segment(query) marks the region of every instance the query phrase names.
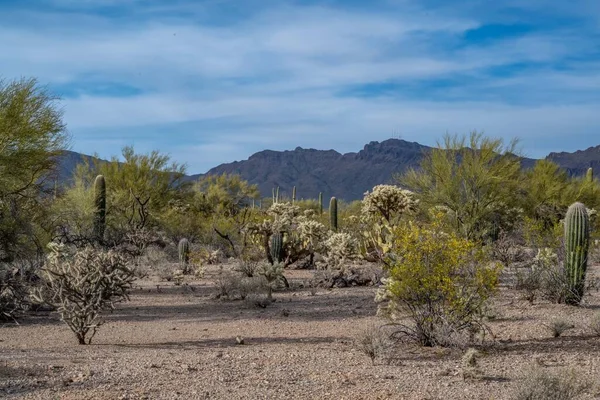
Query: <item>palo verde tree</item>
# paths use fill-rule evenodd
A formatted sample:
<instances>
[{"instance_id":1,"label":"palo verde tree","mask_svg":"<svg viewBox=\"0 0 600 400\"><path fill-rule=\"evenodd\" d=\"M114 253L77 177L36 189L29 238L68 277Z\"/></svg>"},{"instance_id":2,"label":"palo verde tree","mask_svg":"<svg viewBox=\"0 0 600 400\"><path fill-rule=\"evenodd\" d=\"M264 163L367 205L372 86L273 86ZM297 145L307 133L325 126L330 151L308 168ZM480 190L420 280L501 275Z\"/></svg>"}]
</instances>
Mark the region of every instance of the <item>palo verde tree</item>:
<instances>
[{"instance_id":1,"label":"palo verde tree","mask_svg":"<svg viewBox=\"0 0 600 400\"><path fill-rule=\"evenodd\" d=\"M514 209L520 176L520 161L516 153L517 140L513 140L505 146L503 140L485 137L482 133L472 132L469 137L453 135L446 135L443 142L426 154L419 169L410 170L400 178L400 182L416 193L422 205L426 208L441 206L457 231L464 237L470 239L482 239L490 236L511 222L511 213Z\"/></svg>"},{"instance_id":2,"label":"palo verde tree","mask_svg":"<svg viewBox=\"0 0 600 400\"><path fill-rule=\"evenodd\" d=\"M53 180L51 175L57 163L57 157L66 146L68 141L65 125L62 120L62 112L58 105L58 99L34 79L22 79L11 81L0 80L0 261L10 261L18 255L22 256L31 250L42 251L44 246L36 232L40 231L36 226L45 213L41 205L43 192L51 187Z\"/></svg>"},{"instance_id":3,"label":"palo verde tree","mask_svg":"<svg viewBox=\"0 0 600 400\"><path fill-rule=\"evenodd\" d=\"M170 157L155 150L147 154L136 153L133 147L127 146L122 149L122 159L113 156L110 162L94 160L92 164L85 165L76 172L84 175L84 181L90 184L89 190L94 190L92 184L97 174L102 175L111 188L105 192L106 241L119 243L129 236L156 228L160 228L162 216L177 205L185 204L186 200L185 196L189 194L189 183L184 182L185 167L176 163L170 163Z\"/></svg>"}]
</instances>

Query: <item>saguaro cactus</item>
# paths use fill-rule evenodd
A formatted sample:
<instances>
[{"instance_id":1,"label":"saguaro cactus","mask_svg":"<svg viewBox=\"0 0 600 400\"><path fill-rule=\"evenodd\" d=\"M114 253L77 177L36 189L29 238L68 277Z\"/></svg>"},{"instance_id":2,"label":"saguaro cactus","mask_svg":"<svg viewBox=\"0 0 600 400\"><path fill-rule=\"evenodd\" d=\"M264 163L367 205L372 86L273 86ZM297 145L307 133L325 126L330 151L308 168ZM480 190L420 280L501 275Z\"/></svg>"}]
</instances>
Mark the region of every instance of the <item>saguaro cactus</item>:
<instances>
[{"instance_id":1,"label":"saguaro cactus","mask_svg":"<svg viewBox=\"0 0 600 400\"><path fill-rule=\"evenodd\" d=\"M292 203L295 203L296 199L296 186L293 186L292 193Z\"/></svg>"},{"instance_id":2,"label":"saguaro cactus","mask_svg":"<svg viewBox=\"0 0 600 400\"><path fill-rule=\"evenodd\" d=\"M564 221L565 229L565 268L568 281L569 289L566 300L567 304L578 305L584 293L585 276L587 267L589 245L590 229L589 215L586 208L582 203L576 202L569 207Z\"/></svg>"},{"instance_id":3,"label":"saguaro cactus","mask_svg":"<svg viewBox=\"0 0 600 400\"><path fill-rule=\"evenodd\" d=\"M591 167L589 167L586 173L586 180L591 183L592 181L593 183L593 168Z\"/></svg>"},{"instance_id":4,"label":"saguaro cactus","mask_svg":"<svg viewBox=\"0 0 600 400\"><path fill-rule=\"evenodd\" d=\"M272 235L271 238L270 249L270 253L274 263L278 263L282 261L283 257L283 233L279 232Z\"/></svg>"},{"instance_id":5,"label":"saguaro cactus","mask_svg":"<svg viewBox=\"0 0 600 400\"><path fill-rule=\"evenodd\" d=\"M190 246L189 242L187 238L182 238L179 242L178 247L178 251L180 264L181 268L184 273L188 273L189 267L189 260Z\"/></svg>"},{"instance_id":6,"label":"saguaro cactus","mask_svg":"<svg viewBox=\"0 0 600 400\"><path fill-rule=\"evenodd\" d=\"M337 203L337 199L333 196L330 200L329 208L330 220L330 225L332 230L337 231L338 229L338 222Z\"/></svg>"},{"instance_id":7,"label":"saguaro cactus","mask_svg":"<svg viewBox=\"0 0 600 400\"><path fill-rule=\"evenodd\" d=\"M98 175L95 180L94 185L95 212L94 219L94 235L97 241L101 241L103 239L106 223L106 184L105 179L103 175Z\"/></svg>"},{"instance_id":8,"label":"saguaro cactus","mask_svg":"<svg viewBox=\"0 0 600 400\"><path fill-rule=\"evenodd\" d=\"M322 192L319 192L319 196L318 198L320 214L321 216L323 213L323 196Z\"/></svg>"}]
</instances>

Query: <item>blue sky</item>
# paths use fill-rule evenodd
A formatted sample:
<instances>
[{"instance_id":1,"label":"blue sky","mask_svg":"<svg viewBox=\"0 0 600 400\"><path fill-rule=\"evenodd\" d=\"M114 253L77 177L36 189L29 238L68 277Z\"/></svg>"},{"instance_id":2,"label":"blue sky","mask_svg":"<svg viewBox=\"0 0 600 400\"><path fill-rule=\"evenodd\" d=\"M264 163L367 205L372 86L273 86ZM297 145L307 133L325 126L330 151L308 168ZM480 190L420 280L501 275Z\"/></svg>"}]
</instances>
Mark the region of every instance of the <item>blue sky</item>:
<instances>
[{"instance_id":1,"label":"blue sky","mask_svg":"<svg viewBox=\"0 0 600 400\"><path fill-rule=\"evenodd\" d=\"M396 137L433 146L445 132L463 134L475 129L495 137L519 137L525 155L541 158L551 151L572 151L600 144L600 2L596 0L494 0L345 0L45 0L0 0L0 75L6 79L34 76L62 97L65 121L73 138L73 150L109 157L120 153L121 146L133 144L138 152L158 149L187 164L189 173L201 173L220 163L243 159L262 149L286 150L298 147L357 151L370 141Z\"/></svg>"}]
</instances>

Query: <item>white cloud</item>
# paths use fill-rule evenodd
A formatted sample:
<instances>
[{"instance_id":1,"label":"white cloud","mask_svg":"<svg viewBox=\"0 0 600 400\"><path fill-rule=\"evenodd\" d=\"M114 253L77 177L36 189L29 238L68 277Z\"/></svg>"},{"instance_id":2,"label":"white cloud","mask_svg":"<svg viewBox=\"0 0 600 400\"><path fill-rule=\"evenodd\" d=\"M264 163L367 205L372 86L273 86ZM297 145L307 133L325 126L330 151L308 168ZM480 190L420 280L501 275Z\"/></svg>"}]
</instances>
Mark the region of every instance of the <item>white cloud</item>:
<instances>
[{"instance_id":1,"label":"white cloud","mask_svg":"<svg viewBox=\"0 0 600 400\"><path fill-rule=\"evenodd\" d=\"M483 15L468 3L449 12L422 8L417 1L390 2L387 8L356 11L339 7L302 7L278 3L278 7L257 7L242 18L224 23L201 23L199 16L210 16L210 8L221 4L216 0L199 7L193 2L145 5L133 0L126 4L136 9L136 19L112 18L93 11L102 4L96 0L76 4L70 0L53 0L54 5L70 12L14 11L12 24L0 17L0 59L5 77L38 76L41 82L83 88L106 82L138 88L141 93L130 96L85 93L64 99L66 121L75 139L76 150L100 149L104 152L119 153L114 144L136 140L140 148L156 148L172 152L173 157L189 163L191 172L199 172L216 164L242 158L271 145L278 149L300 146L355 151L368 141L386 139L399 129L406 139L431 144L446 131L463 133L473 129L483 129L492 135L520 136L533 145L529 153L540 156L539 138L570 132L581 137L600 127L596 111L600 100L590 89L600 87L600 78L593 63L573 60L591 50L584 33L565 29L534 33L495 42L465 47L453 47L463 33L498 17ZM571 60L571 71L528 70L511 77L490 79L488 68L520 63L549 63L564 59ZM401 87L414 87L417 92L400 89L393 96L365 97L340 96L340 92L356 84L399 82ZM458 100L428 98L434 91L418 92L421 80L444 79L459 74L464 82L445 89L434 88ZM184 135L191 142L182 148L167 138ZM102 132L120 132L123 139L102 139ZM145 129L164 131L163 137L139 135ZM517 107L509 98L524 99ZM111 2L110 7L126 7L121 3ZM589 3L589 13L599 10ZM206 151L207 157L193 156Z\"/></svg>"}]
</instances>

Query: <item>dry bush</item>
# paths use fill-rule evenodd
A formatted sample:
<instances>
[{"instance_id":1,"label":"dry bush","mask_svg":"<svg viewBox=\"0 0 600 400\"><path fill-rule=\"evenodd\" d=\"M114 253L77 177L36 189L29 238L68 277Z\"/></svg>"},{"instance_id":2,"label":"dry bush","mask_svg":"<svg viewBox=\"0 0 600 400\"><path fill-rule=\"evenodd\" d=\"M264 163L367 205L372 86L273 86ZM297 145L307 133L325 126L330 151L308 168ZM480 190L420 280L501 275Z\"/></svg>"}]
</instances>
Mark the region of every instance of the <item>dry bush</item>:
<instances>
[{"instance_id":1,"label":"dry bush","mask_svg":"<svg viewBox=\"0 0 600 400\"><path fill-rule=\"evenodd\" d=\"M538 250L537 254L528 267L517 275L518 282L516 289L525 291L525 298L532 303L539 296L554 303L560 304L564 303L567 298L576 294L570 292L570 286L566 272L561 259L564 258L560 251L556 254L551 248L543 248ZM597 283L594 279L589 278L586 283L589 290Z\"/></svg>"},{"instance_id":2,"label":"dry bush","mask_svg":"<svg viewBox=\"0 0 600 400\"><path fill-rule=\"evenodd\" d=\"M263 297L268 297L268 288L266 280L262 276L248 277L243 275L238 272L227 269L221 266L215 282L218 291L216 297L221 299L236 300L246 300L251 303L258 301Z\"/></svg>"},{"instance_id":3,"label":"dry bush","mask_svg":"<svg viewBox=\"0 0 600 400\"><path fill-rule=\"evenodd\" d=\"M596 312L591 318L589 325L589 327L592 333L597 336L600 336L600 312Z\"/></svg>"},{"instance_id":4,"label":"dry bush","mask_svg":"<svg viewBox=\"0 0 600 400\"><path fill-rule=\"evenodd\" d=\"M387 358L391 350L392 342L388 334L384 332L381 328L374 325L371 325L357 334L354 341L357 349L366 355L371 359L372 365L375 365L375 360L382 357Z\"/></svg>"},{"instance_id":5,"label":"dry bush","mask_svg":"<svg viewBox=\"0 0 600 400\"><path fill-rule=\"evenodd\" d=\"M518 384L512 397L513 400L568 400L575 399L586 390L589 385L579 379L575 371L563 371L553 374L546 371L538 367L525 372L522 379Z\"/></svg>"},{"instance_id":6,"label":"dry bush","mask_svg":"<svg viewBox=\"0 0 600 400\"><path fill-rule=\"evenodd\" d=\"M241 276L233 271L232 271L221 266L215 280L215 284L218 291L216 297L221 298L233 299L236 297L236 293L239 287L239 283L241 279Z\"/></svg>"},{"instance_id":7,"label":"dry bush","mask_svg":"<svg viewBox=\"0 0 600 400\"><path fill-rule=\"evenodd\" d=\"M138 278L145 278L151 276L155 276L164 281L172 281L177 267L177 263L173 262L168 252L157 246L150 246L144 250L141 256L135 258L135 273Z\"/></svg>"},{"instance_id":8,"label":"dry bush","mask_svg":"<svg viewBox=\"0 0 600 400\"><path fill-rule=\"evenodd\" d=\"M548 329L551 333L554 338L557 338L561 336L566 331L575 328L573 327L575 326L567 321L560 319L558 319L553 321L548 325L546 325Z\"/></svg>"},{"instance_id":9,"label":"dry bush","mask_svg":"<svg viewBox=\"0 0 600 400\"><path fill-rule=\"evenodd\" d=\"M591 245L589 251L589 261L592 265L596 264L600 264L600 241L598 240L594 240Z\"/></svg>"},{"instance_id":10,"label":"dry bush","mask_svg":"<svg viewBox=\"0 0 600 400\"><path fill-rule=\"evenodd\" d=\"M15 321L17 316L26 308L27 304L28 289L25 281L19 273L19 270L10 264L0 264L0 321L6 321L10 320Z\"/></svg>"},{"instance_id":11,"label":"dry bush","mask_svg":"<svg viewBox=\"0 0 600 400\"><path fill-rule=\"evenodd\" d=\"M128 292L135 278L133 271L128 265L124 256L113 251L100 251L90 247L75 251L68 249L63 245L52 243L48 246L51 250L47 264L43 270L43 276L46 292L37 291L33 296L36 301L48 303L56 307L62 319L75 334L80 344L89 344L99 327L103 322L102 315L103 311L113 310L116 303L128 299Z\"/></svg>"},{"instance_id":12,"label":"dry bush","mask_svg":"<svg viewBox=\"0 0 600 400\"><path fill-rule=\"evenodd\" d=\"M241 257L236 266L236 270L248 277L253 277L256 273L258 269L259 265L264 259L264 250L257 246L250 244L249 243L242 251Z\"/></svg>"},{"instance_id":13,"label":"dry bush","mask_svg":"<svg viewBox=\"0 0 600 400\"><path fill-rule=\"evenodd\" d=\"M526 253L523 246L524 242L517 234L510 234L504 231L502 231L499 235L498 239L493 243L491 251L492 251L492 258L502 263L505 268L508 268L516 263L524 261L527 257Z\"/></svg>"}]
</instances>

